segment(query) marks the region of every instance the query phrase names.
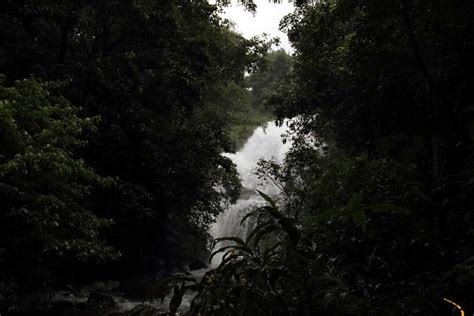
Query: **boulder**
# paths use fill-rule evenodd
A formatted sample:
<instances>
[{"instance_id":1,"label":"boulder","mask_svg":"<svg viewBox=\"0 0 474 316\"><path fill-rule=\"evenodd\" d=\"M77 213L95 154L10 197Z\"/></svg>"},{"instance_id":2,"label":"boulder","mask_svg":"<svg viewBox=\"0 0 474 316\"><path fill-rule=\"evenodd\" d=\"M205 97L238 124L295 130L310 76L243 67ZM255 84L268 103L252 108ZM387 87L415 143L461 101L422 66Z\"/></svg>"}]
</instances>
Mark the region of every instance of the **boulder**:
<instances>
[{"instance_id":1,"label":"boulder","mask_svg":"<svg viewBox=\"0 0 474 316\"><path fill-rule=\"evenodd\" d=\"M104 282L104 283L109 291L111 292L118 291L120 287L120 283L121 282L112 280L108 280Z\"/></svg>"},{"instance_id":2,"label":"boulder","mask_svg":"<svg viewBox=\"0 0 474 316\"><path fill-rule=\"evenodd\" d=\"M86 305L86 310L90 312L99 312L103 314L114 310L118 308L118 306L113 297L109 294L104 293L96 291L91 291L88 298Z\"/></svg>"},{"instance_id":3,"label":"boulder","mask_svg":"<svg viewBox=\"0 0 474 316\"><path fill-rule=\"evenodd\" d=\"M168 315L168 313L155 307L148 305L139 305L129 311L124 313L123 315L126 316L163 316Z\"/></svg>"},{"instance_id":4,"label":"boulder","mask_svg":"<svg viewBox=\"0 0 474 316\"><path fill-rule=\"evenodd\" d=\"M95 291L105 293L113 292L118 290L120 286L120 282L111 280L107 280L105 281L98 281L93 283L86 286L83 290L88 291Z\"/></svg>"},{"instance_id":5,"label":"boulder","mask_svg":"<svg viewBox=\"0 0 474 316\"><path fill-rule=\"evenodd\" d=\"M190 262L188 266L189 266L189 270L192 271L196 270L203 269L207 268L208 266L204 261L198 258L195 258Z\"/></svg>"},{"instance_id":6,"label":"boulder","mask_svg":"<svg viewBox=\"0 0 474 316\"><path fill-rule=\"evenodd\" d=\"M104 292L108 292L108 290L107 286L104 282L100 281L98 281L89 285L88 287L91 291Z\"/></svg>"}]
</instances>

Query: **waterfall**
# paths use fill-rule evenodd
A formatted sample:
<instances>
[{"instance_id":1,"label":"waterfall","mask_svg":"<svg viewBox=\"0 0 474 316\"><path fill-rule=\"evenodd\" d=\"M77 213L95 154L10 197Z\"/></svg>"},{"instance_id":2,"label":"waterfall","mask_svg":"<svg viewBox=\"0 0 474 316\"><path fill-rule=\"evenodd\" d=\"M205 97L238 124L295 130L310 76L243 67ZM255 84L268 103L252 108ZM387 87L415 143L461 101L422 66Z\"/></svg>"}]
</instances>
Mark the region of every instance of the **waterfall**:
<instances>
[{"instance_id":1,"label":"waterfall","mask_svg":"<svg viewBox=\"0 0 474 316\"><path fill-rule=\"evenodd\" d=\"M210 234L214 239L222 237L236 236L245 240L253 226L248 220L242 225L240 225L241 220L249 210L259 206L265 204L263 200L255 191L257 189L270 195L276 195L280 193L278 188L273 184L264 182L256 176L254 172L260 159L272 160L281 163L291 146L290 141L283 144L281 135L285 133L287 129L285 125L278 127L272 122L268 122L265 127L258 127L244 145L243 148L234 154L223 154L230 158L236 165L243 188L241 195L237 203L231 206L221 214L218 217L215 223L210 229ZM222 261L222 254L214 256L210 266L216 266Z\"/></svg>"}]
</instances>

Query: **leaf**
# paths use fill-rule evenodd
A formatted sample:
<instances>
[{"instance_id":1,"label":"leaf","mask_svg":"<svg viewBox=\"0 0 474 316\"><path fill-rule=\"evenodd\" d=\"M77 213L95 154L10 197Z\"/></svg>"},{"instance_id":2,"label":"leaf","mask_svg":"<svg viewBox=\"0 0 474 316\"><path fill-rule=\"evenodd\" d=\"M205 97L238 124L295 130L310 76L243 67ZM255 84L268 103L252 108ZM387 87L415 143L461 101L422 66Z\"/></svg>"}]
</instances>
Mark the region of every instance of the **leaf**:
<instances>
[{"instance_id":1,"label":"leaf","mask_svg":"<svg viewBox=\"0 0 474 316\"><path fill-rule=\"evenodd\" d=\"M259 231L267 226L274 224L272 221L268 221L263 223L262 223L256 226L250 233L246 240L246 244L249 244L250 240L254 237L254 235L258 233Z\"/></svg>"},{"instance_id":2,"label":"leaf","mask_svg":"<svg viewBox=\"0 0 474 316\"><path fill-rule=\"evenodd\" d=\"M239 258L239 255L234 253L231 251L228 252L223 255L221 264L223 264L229 261L229 260Z\"/></svg>"},{"instance_id":3,"label":"leaf","mask_svg":"<svg viewBox=\"0 0 474 316\"><path fill-rule=\"evenodd\" d=\"M237 250L241 250L246 252L250 254L252 254L252 252L250 248L242 246L237 246L233 245L231 246L227 246L223 247L212 253L209 259L209 263L212 261L213 257L219 253L223 252L229 249Z\"/></svg>"},{"instance_id":4,"label":"leaf","mask_svg":"<svg viewBox=\"0 0 474 316\"><path fill-rule=\"evenodd\" d=\"M279 219L284 218L284 215L275 208L269 206L265 206L260 208L257 210L261 213L265 213L271 216L276 219Z\"/></svg>"},{"instance_id":5,"label":"leaf","mask_svg":"<svg viewBox=\"0 0 474 316\"><path fill-rule=\"evenodd\" d=\"M264 193L262 191L256 190L260 196L264 199L275 209L277 209L276 202L275 204L274 200Z\"/></svg>"},{"instance_id":6,"label":"leaf","mask_svg":"<svg viewBox=\"0 0 474 316\"><path fill-rule=\"evenodd\" d=\"M272 226L267 226L264 228L259 230L254 236L253 242L254 246L255 247L256 247L261 239L265 236L275 231L280 230L280 227L279 227L275 225L270 225Z\"/></svg>"},{"instance_id":7,"label":"leaf","mask_svg":"<svg viewBox=\"0 0 474 316\"><path fill-rule=\"evenodd\" d=\"M365 233L367 230L367 219L368 221L367 215L364 210L359 209L358 210L351 213L351 217L354 223L360 226L363 232Z\"/></svg>"},{"instance_id":8,"label":"leaf","mask_svg":"<svg viewBox=\"0 0 474 316\"><path fill-rule=\"evenodd\" d=\"M353 193L350 200L348 203L345 208L348 210L353 210L359 206L361 204L362 200L362 194L360 193Z\"/></svg>"},{"instance_id":9,"label":"leaf","mask_svg":"<svg viewBox=\"0 0 474 316\"><path fill-rule=\"evenodd\" d=\"M241 238L237 237L224 237L220 238L216 238L214 241L214 246L218 243L224 241L233 241L243 246L246 246L246 244Z\"/></svg>"},{"instance_id":10,"label":"leaf","mask_svg":"<svg viewBox=\"0 0 474 316\"><path fill-rule=\"evenodd\" d=\"M312 220L316 222L316 223L325 222L332 220L337 217L341 215L341 214L340 210L333 208L327 210L312 218Z\"/></svg>"},{"instance_id":11,"label":"leaf","mask_svg":"<svg viewBox=\"0 0 474 316\"><path fill-rule=\"evenodd\" d=\"M244 221L248 219L248 218L259 214L260 212L258 208L257 210L247 213L242 219L240 223L240 225L242 225Z\"/></svg>"},{"instance_id":12,"label":"leaf","mask_svg":"<svg viewBox=\"0 0 474 316\"><path fill-rule=\"evenodd\" d=\"M191 276L189 276L181 274L175 274L163 279L159 282L153 287L153 291L150 294L163 300L166 295L168 295L170 290L175 286L186 281L194 282L196 285L197 283L196 279Z\"/></svg>"},{"instance_id":13,"label":"leaf","mask_svg":"<svg viewBox=\"0 0 474 316\"><path fill-rule=\"evenodd\" d=\"M301 233L293 223L293 220L290 219L285 217L281 219L277 222L281 225L282 228L287 234L293 247L295 248L299 240Z\"/></svg>"},{"instance_id":14,"label":"leaf","mask_svg":"<svg viewBox=\"0 0 474 316\"><path fill-rule=\"evenodd\" d=\"M273 251L274 251L284 243L281 240L274 245L273 246L266 249L265 250L263 253L263 257L264 261L267 261L268 258L271 257Z\"/></svg>"}]
</instances>

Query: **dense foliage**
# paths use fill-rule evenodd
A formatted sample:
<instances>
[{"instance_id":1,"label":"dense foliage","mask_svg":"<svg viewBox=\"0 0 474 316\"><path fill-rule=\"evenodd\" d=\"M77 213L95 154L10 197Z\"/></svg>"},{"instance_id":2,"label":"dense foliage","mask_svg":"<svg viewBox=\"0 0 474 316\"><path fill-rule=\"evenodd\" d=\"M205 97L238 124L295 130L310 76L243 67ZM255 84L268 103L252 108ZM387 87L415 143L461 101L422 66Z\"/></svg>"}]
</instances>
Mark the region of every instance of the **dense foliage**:
<instances>
[{"instance_id":1,"label":"dense foliage","mask_svg":"<svg viewBox=\"0 0 474 316\"><path fill-rule=\"evenodd\" d=\"M246 92L245 75L257 72L271 43L256 39L248 40L233 32L228 24L218 16L216 7L205 2L176 0L165 2L142 0L110 1L11 1L0 3L0 73L4 75L1 91L1 133L0 138L1 194L0 295L15 286L18 293L57 282L83 282L97 278L133 278L136 274L166 273L203 254L207 243L207 227L224 206L237 198L240 186L233 163L220 154L236 147L230 136L233 114L226 110L233 91L243 96Z\"/></svg>"},{"instance_id":2,"label":"dense foliage","mask_svg":"<svg viewBox=\"0 0 474 316\"><path fill-rule=\"evenodd\" d=\"M394 0L380 1L351 1L340 0L308 4L298 3L297 10L282 21L281 25L287 32L295 50L292 72L266 102L282 124L285 118L291 118L288 137L293 140L293 147L283 165L261 162L260 174L280 182L284 189L280 206L264 195L269 204L253 213L260 221L247 240L231 238L235 245L222 248L217 245L214 251L226 253L224 261L201 282L201 289L193 307L196 314L263 315L439 315L458 312L442 298L456 301L468 314L472 309L472 296L474 292L473 167L473 128L472 111L474 72L472 61L474 4L465 2L413 1Z\"/></svg>"},{"instance_id":3,"label":"dense foliage","mask_svg":"<svg viewBox=\"0 0 474 316\"><path fill-rule=\"evenodd\" d=\"M169 311L176 312L187 289L198 291L189 311L195 315L434 315L448 314L452 307L443 298L450 298L472 314L474 286L474 145L474 19L474 4L466 1L349 0L295 1L296 10L281 22L296 52L292 58L280 50L263 58L273 42L240 37L218 15L219 7L205 1L97 0L72 1L4 0L0 6L0 314L21 301L23 293L110 277L120 279L123 292L157 298L173 290ZM270 178L282 188L281 197L260 196L268 203L245 216L256 224L246 241L232 236L215 241L213 255L224 253L222 263L198 282L183 273L156 283L152 281L194 259L206 257L207 229L217 214L239 197L240 184L233 163L220 154L240 146L254 126L266 121L270 109L279 123L289 122L288 140L294 145L282 165L262 160L258 173L263 178ZM254 1L242 0L247 10L256 10Z\"/></svg>"},{"instance_id":4,"label":"dense foliage","mask_svg":"<svg viewBox=\"0 0 474 316\"><path fill-rule=\"evenodd\" d=\"M230 115L230 136L236 143L239 148L251 135L256 127L263 125L273 119L271 112L264 106L266 100L274 91L278 89L278 85L285 76L290 72L291 66L291 58L284 50L280 49L281 50L269 52L262 61L259 69L245 77L245 89L235 85L228 85L222 93L220 103L226 105L226 110Z\"/></svg>"},{"instance_id":5,"label":"dense foliage","mask_svg":"<svg viewBox=\"0 0 474 316\"><path fill-rule=\"evenodd\" d=\"M71 261L101 261L115 257L119 254L99 238L99 231L102 227L110 225L109 221L99 218L91 212L91 191L97 187L111 186L111 180L100 177L80 159L73 157L78 147L86 144L81 134L95 127L96 119L78 117L78 110L62 97L52 95L51 89L58 88L56 84L39 82L32 79L16 82L15 86L10 88L0 87L0 113L2 154L0 158L0 194L2 202L0 219L1 279L1 286L12 292L16 281L20 280L27 284L50 281L41 274L49 275L51 266L61 269L61 265Z\"/></svg>"}]
</instances>

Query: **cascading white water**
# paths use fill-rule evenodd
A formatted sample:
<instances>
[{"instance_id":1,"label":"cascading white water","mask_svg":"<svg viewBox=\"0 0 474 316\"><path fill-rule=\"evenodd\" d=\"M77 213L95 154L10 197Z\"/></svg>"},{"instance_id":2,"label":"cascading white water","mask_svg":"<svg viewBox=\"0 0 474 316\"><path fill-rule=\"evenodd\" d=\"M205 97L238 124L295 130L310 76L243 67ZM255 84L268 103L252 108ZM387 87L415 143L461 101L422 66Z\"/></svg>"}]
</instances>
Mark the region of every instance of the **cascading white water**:
<instances>
[{"instance_id":1,"label":"cascading white water","mask_svg":"<svg viewBox=\"0 0 474 316\"><path fill-rule=\"evenodd\" d=\"M252 228L247 220L242 226L240 223L243 217L249 210L265 203L255 190L257 189L270 195L277 195L280 189L269 183L263 183L254 173L257 164L260 159L271 160L281 163L291 146L290 142L283 143L281 135L286 133L287 128L285 125L278 127L272 122L268 122L265 128L260 127L255 130L253 134L247 141L241 150L234 154L226 154L236 165L243 188L241 196L235 205L230 206L225 212L219 215L216 222L210 229L210 234L214 239L224 237L236 236L245 239ZM216 266L222 261L222 254L214 256L210 266Z\"/></svg>"},{"instance_id":2,"label":"cascading white water","mask_svg":"<svg viewBox=\"0 0 474 316\"><path fill-rule=\"evenodd\" d=\"M260 159L272 160L281 163L291 146L290 141L283 145L281 135L286 133L287 129L286 125L278 127L272 122L268 122L265 128L260 127L255 130L253 134L247 141L241 150L234 154L223 154L232 160L236 165L243 188L241 195L237 203L229 207L226 211L219 215L215 224L211 226L210 233L213 238L237 236L245 240L249 232L252 228L248 221L240 225L241 220L247 211L265 203L261 197L254 191L257 189L271 196L279 194L279 189L270 183L263 183L254 173L257 164ZM178 315L187 311L197 292L185 292L178 313ZM208 269L203 269L188 272L197 280L201 280ZM172 295L168 295L157 307L167 310ZM222 253L213 258L211 264L211 268L217 266L222 260Z\"/></svg>"}]
</instances>

